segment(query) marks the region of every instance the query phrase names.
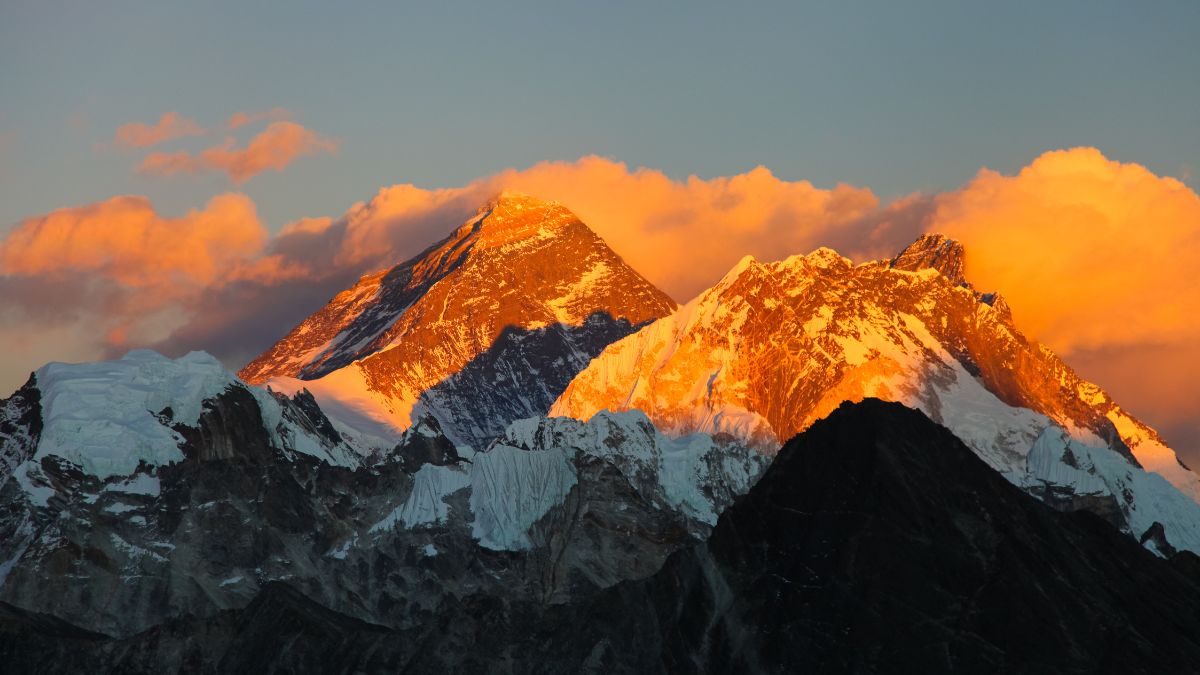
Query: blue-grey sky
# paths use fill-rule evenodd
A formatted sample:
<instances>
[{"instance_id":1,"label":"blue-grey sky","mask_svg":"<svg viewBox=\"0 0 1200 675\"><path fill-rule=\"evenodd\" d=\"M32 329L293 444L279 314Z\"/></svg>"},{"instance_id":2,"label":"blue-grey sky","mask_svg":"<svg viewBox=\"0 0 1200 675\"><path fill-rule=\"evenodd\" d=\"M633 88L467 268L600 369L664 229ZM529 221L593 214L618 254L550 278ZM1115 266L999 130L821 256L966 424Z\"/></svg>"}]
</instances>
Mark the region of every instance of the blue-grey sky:
<instances>
[{"instance_id":1,"label":"blue-grey sky","mask_svg":"<svg viewBox=\"0 0 1200 675\"><path fill-rule=\"evenodd\" d=\"M960 186L982 165L1010 173L1047 149L1089 144L1111 157L1195 184L1200 148L1200 2L563 3L73 2L3 0L0 4L0 229L34 214L123 194L147 194L161 211L178 214L233 186L253 197L264 223L273 228L301 216L336 215L381 186L408 181L424 187L454 186L501 169L595 153L678 177L732 175L762 163L783 178L866 186L884 197ZM302 125L341 142L337 154L302 158L281 173L266 172L236 187L223 175L151 177L134 174L138 155L102 147L121 123L154 121L169 110L217 127L234 111L286 107ZM176 146L196 149L206 142L194 138Z\"/></svg>"}]
</instances>

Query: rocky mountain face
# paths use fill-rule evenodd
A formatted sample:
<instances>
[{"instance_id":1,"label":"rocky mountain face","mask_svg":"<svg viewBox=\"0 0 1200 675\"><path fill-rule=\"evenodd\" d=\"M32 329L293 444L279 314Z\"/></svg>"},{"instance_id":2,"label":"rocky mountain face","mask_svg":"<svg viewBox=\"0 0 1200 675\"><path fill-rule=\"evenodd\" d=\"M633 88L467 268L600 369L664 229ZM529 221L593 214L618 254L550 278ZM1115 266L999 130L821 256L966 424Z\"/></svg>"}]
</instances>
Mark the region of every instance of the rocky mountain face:
<instances>
[{"instance_id":1,"label":"rocky mountain face","mask_svg":"<svg viewBox=\"0 0 1200 675\"><path fill-rule=\"evenodd\" d=\"M93 632L123 637L184 615L204 616L244 606L273 581L285 581L316 601L343 613L399 630L419 626L469 593L533 603L565 602L627 579L650 576L671 552L708 534L720 511L751 486L766 464L765 457L731 440L699 435L678 439L662 436L641 413L602 414L587 423L571 419L519 421L482 453L451 445L432 418L420 420L388 453L363 452L348 444L309 396L289 398L243 384L202 353L172 361L151 352L134 352L120 361L75 365L53 364L37 372L30 384L1 405L0 427L31 449L0 489L0 600L27 612L50 613Z\"/></svg>"},{"instance_id":2,"label":"rocky mountain face","mask_svg":"<svg viewBox=\"0 0 1200 675\"><path fill-rule=\"evenodd\" d=\"M600 410L640 409L667 434L728 433L768 453L845 401L876 397L917 407L961 437L979 456L1011 481L1062 509L1091 509L1138 537L1159 522L1172 545L1200 552L1200 478L1183 466L1152 430L1129 415L1095 385L1082 380L1050 350L1022 336L1001 296L975 292L962 278L962 246L941 237L928 234L892 260L856 265L827 249L769 264L745 258L715 286L672 314L609 346L571 382L549 413L587 419Z\"/></svg>"},{"instance_id":3,"label":"rocky mountain face","mask_svg":"<svg viewBox=\"0 0 1200 675\"><path fill-rule=\"evenodd\" d=\"M35 453L37 444L43 426L41 404L35 378L31 376L29 381L8 398L0 401L0 484L8 480L12 473Z\"/></svg>"},{"instance_id":4,"label":"rocky mountain face","mask_svg":"<svg viewBox=\"0 0 1200 675\"><path fill-rule=\"evenodd\" d=\"M440 243L405 264L361 279L235 376L203 352L172 360L145 350L98 364L47 364L0 406L0 663L28 671L209 672L788 672L799 669L864 672L1159 672L1197 657L1200 562L1200 482L1151 431L1017 328L1003 298L969 285L959 243L927 234L892 260L855 265L828 249L770 264L744 258L721 282L682 308L645 281L562 206L506 192Z\"/></svg>"},{"instance_id":5,"label":"rocky mountain face","mask_svg":"<svg viewBox=\"0 0 1200 675\"><path fill-rule=\"evenodd\" d=\"M842 406L783 447L761 480L723 513L707 541L677 550L655 574L558 604L508 600L484 593L466 594L410 628L396 630L331 611L288 583L267 583L244 609L174 620L122 639L108 638L0 604L0 655L13 654L34 668L77 673L88 668L132 672L185 667L191 672L447 672L531 673L778 672L937 673L965 672L1172 673L1200 658L1200 584L1188 573L1199 561L1189 552L1164 561L1092 514L1056 512L1002 479L949 431L899 404L869 400ZM20 649L18 641L29 632L38 636L37 651Z\"/></svg>"},{"instance_id":6,"label":"rocky mountain face","mask_svg":"<svg viewBox=\"0 0 1200 675\"><path fill-rule=\"evenodd\" d=\"M609 343L674 310L675 303L622 261L605 243L563 206L507 191L445 239L409 261L364 278L305 321L239 373L245 381L293 392L306 387L327 410L347 421L360 420L381 435L399 434L423 414L434 415L454 443L481 450L514 419L542 415L576 372Z\"/></svg>"}]
</instances>

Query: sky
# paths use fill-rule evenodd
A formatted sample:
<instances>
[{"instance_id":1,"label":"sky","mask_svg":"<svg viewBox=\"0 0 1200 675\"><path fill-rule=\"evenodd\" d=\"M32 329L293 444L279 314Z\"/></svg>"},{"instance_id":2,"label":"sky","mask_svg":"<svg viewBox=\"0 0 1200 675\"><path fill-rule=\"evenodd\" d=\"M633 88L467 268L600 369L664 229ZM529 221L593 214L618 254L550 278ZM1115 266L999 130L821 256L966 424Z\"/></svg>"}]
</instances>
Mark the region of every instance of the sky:
<instances>
[{"instance_id":1,"label":"sky","mask_svg":"<svg viewBox=\"0 0 1200 675\"><path fill-rule=\"evenodd\" d=\"M1200 328L1191 271L1200 261L1197 167L1200 159L1200 2L630 3L76 3L0 1L0 390L11 390L45 360L99 358L141 344L172 351L206 347L235 368L358 275L421 250L497 188L517 187L567 203L646 275L681 301L713 281L745 251L767 260L829 244L859 260L884 255L921 230L944 229L967 242L972 280L1007 294L1022 325L1166 435L1196 465L1200 457ZM683 246L697 259L684 261L660 254Z\"/></svg>"}]
</instances>

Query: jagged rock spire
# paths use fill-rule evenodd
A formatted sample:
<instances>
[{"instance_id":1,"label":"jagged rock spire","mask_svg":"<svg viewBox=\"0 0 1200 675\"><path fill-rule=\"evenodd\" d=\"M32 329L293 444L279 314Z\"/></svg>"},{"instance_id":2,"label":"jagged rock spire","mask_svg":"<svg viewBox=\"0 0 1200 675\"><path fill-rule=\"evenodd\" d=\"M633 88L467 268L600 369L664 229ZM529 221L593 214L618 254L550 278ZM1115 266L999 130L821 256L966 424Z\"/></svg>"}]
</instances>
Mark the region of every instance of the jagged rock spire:
<instances>
[{"instance_id":1,"label":"jagged rock spire","mask_svg":"<svg viewBox=\"0 0 1200 675\"><path fill-rule=\"evenodd\" d=\"M963 274L964 266L965 250L961 243L942 234L924 234L906 248L890 262L890 268L908 271L915 271L928 268L936 269L956 285L969 285Z\"/></svg>"}]
</instances>

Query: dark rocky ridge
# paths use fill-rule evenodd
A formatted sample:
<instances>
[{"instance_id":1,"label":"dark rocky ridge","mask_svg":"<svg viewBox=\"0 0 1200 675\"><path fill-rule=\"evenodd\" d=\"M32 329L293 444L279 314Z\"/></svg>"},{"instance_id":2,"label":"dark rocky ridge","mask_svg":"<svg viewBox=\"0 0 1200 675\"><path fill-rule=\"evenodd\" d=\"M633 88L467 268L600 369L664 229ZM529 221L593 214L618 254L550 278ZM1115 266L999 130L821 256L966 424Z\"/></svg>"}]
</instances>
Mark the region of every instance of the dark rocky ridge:
<instances>
[{"instance_id":1,"label":"dark rocky ridge","mask_svg":"<svg viewBox=\"0 0 1200 675\"><path fill-rule=\"evenodd\" d=\"M722 516L709 541L674 553L658 573L566 604L548 606L478 593L448 604L420 625L394 632L328 611L285 585L267 584L246 609L227 611L208 619L176 620L125 640L84 643L49 632L51 645L35 654L39 667L77 673L81 649L99 670L176 670L179 663L194 672L575 672L1086 673L1182 673L1200 663L1200 586L1184 572L1195 568L1195 555L1160 560L1092 514L1056 512L1003 480L948 431L901 405L868 400L843 406L786 445L761 481ZM11 649L11 629L0 636L0 650Z\"/></svg>"},{"instance_id":2,"label":"dark rocky ridge","mask_svg":"<svg viewBox=\"0 0 1200 675\"><path fill-rule=\"evenodd\" d=\"M0 401L0 486L4 483L18 466L34 455L42 430L41 394L36 385L36 377L32 374L28 381L8 398Z\"/></svg>"},{"instance_id":3,"label":"dark rocky ridge","mask_svg":"<svg viewBox=\"0 0 1200 675\"><path fill-rule=\"evenodd\" d=\"M835 672L1171 672L1200 660L1200 585L1088 512L1060 513L1027 496L991 470L948 431L900 405L868 400L858 405L847 404L791 442L750 494L725 513L707 546L676 556L653 582L655 594L673 588L679 595L657 614L701 629L663 640L663 662L704 664L699 670L810 670ZM707 610L702 621L690 609L726 599L728 611Z\"/></svg>"},{"instance_id":4,"label":"dark rocky ridge","mask_svg":"<svg viewBox=\"0 0 1200 675\"><path fill-rule=\"evenodd\" d=\"M382 461L392 459L399 461L405 473L414 474L424 465L445 466L462 462L455 446L445 437L436 418L428 416L420 419L403 436L401 440L391 452L391 457L385 457Z\"/></svg>"},{"instance_id":5,"label":"dark rocky ridge","mask_svg":"<svg viewBox=\"0 0 1200 675\"><path fill-rule=\"evenodd\" d=\"M195 427L179 424L173 425L174 430L184 439L180 446L186 457L200 461L209 461L237 459L253 463L266 464L276 459L276 452L271 439L264 426L261 411L257 402L249 391L242 387L230 387L214 398L204 401L202 413ZM169 408L164 414L170 414Z\"/></svg>"},{"instance_id":6,"label":"dark rocky ridge","mask_svg":"<svg viewBox=\"0 0 1200 675\"><path fill-rule=\"evenodd\" d=\"M314 601L348 615L399 630L422 625L473 593L508 601L542 603L574 600L625 579L652 575L670 553L711 530L667 503L655 477L618 457L577 456L556 448L520 448L517 452L564 452L577 482L528 528L529 550L494 550L482 546L474 531L469 489L439 494L413 474L425 466L470 470L432 420L417 425L393 453L356 469L333 465L285 445L302 429L320 430L331 426L318 407L307 406L304 398L275 397L289 426L274 437L266 431L260 402L243 386L237 384L204 401L195 426L179 424L168 407L154 416L180 436L184 460L161 466L139 465L133 474L99 478L56 454L41 458L31 476L47 495L43 501L14 479L0 485L0 600L25 610L47 612L92 631L122 638L180 616L205 617L244 606L275 580L284 579ZM397 524L393 517L410 497L442 503L447 519L410 526ZM548 476L528 473L519 478L537 489ZM718 457L728 459L735 450L722 448Z\"/></svg>"}]
</instances>

